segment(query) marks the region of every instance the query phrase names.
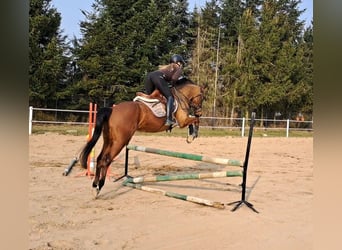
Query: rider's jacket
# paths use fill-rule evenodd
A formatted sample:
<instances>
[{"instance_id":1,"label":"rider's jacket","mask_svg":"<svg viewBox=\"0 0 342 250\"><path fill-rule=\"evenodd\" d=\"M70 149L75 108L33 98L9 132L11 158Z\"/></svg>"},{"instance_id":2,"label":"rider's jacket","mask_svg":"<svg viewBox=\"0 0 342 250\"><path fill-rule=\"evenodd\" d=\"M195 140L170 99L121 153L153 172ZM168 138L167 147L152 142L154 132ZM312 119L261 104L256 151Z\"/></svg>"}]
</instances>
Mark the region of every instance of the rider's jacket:
<instances>
[{"instance_id":1,"label":"rider's jacket","mask_svg":"<svg viewBox=\"0 0 342 250\"><path fill-rule=\"evenodd\" d=\"M182 69L179 65L175 63L171 63L166 67L162 69L158 69L163 73L163 77L167 82L174 83L177 81L182 74L183 73Z\"/></svg>"}]
</instances>

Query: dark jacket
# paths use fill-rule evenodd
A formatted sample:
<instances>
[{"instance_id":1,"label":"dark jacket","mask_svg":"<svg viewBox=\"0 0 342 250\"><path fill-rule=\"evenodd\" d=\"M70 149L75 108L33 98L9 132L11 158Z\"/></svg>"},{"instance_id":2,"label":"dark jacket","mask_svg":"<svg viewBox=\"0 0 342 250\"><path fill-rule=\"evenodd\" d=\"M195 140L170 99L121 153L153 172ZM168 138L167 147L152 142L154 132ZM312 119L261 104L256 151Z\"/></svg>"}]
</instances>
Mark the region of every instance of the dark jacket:
<instances>
[{"instance_id":1,"label":"dark jacket","mask_svg":"<svg viewBox=\"0 0 342 250\"><path fill-rule=\"evenodd\" d=\"M171 63L165 68L158 70L162 72L165 80L173 84L174 83L176 82L183 73L182 67L175 63Z\"/></svg>"}]
</instances>

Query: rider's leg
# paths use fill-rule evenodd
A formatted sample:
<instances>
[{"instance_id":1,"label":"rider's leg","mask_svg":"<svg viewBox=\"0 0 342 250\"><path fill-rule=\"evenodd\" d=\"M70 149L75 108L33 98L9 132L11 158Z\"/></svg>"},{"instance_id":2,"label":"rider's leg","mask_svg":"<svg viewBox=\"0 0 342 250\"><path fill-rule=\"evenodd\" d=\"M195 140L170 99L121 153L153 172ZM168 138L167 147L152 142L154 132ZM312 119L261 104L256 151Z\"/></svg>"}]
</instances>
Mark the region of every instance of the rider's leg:
<instances>
[{"instance_id":1,"label":"rider's leg","mask_svg":"<svg viewBox=\"0 0 342 250\"><path fill-rule=\"evenodd\" d=\"M149 95L156 89L153 79L155 73L153 72L149 72L151 73L148 73L145 79L144 84L145 92L148 96Z\"/></svg>"},{"instance_id":2,"label":"rider's leg","mask_svg":"<svg viewBox=\"0 0 342 250\"><path fill-rule=\"evenodd\" d=\"M167 126L171 126L176 123L175 122L173 119L174 102L174 99L172 95L167 98L166 111L166 116L167 114L165 125Z\"/></svg>"},{"instance_id":3,"label":"rider's leg","mask_svg":"<svg viewBox=\"0 0 342 250\"><path fill-rule=\"evenodd\" d=\"M155 87L164 95L167 100L166 107L166 120L165 125L168 126L175 124L175 122L172 117L173 116L174 104L174 99L171 91L168 84L163 77L162 73L160 72L153 72L150 77L151 81L153 82Z\"/></svg>"}]
</instances>

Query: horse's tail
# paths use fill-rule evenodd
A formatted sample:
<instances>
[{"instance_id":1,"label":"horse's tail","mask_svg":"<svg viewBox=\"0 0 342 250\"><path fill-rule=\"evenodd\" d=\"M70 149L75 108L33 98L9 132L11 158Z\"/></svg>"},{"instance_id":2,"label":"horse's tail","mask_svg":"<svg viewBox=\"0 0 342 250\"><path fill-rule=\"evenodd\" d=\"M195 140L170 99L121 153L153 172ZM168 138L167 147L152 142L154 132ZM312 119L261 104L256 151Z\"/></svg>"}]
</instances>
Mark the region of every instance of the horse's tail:
<instances>
[{"instance_id":1,"label":"horse's tail","mask_svg":"<svg viewBox=\"0 0 342 250\"><path fill-rule=\"evenodd\" d=\"M91 138L87 143L80 154L80 163L83 168L87 168L87 164L88 156L91 152L91 151L97 142L102 132L102 129L104 125L104 123L108 122L108 120L112 112L112 108L106 107L99 109L96 116L96 121L95 128L93 134Z\"/></svg>"}]
</instances>

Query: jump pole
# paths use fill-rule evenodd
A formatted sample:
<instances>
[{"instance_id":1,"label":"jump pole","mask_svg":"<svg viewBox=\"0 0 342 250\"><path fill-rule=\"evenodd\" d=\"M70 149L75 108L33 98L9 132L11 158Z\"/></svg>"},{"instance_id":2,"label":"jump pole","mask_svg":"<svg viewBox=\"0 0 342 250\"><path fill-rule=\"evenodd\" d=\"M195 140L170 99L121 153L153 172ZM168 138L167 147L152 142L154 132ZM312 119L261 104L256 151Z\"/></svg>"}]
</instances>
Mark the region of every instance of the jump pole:
<instances>
[{"instance_id":1,"label":"jump pole","mask_svg":"<svg viewBox=\"0 0 342 250\"><path fill-rule=\"evenodd\" d=\"M176 193L162 190L162 189L153 188L139 184L132 183L124 181L123 185L137 189L139 189L145 191L164 195L165 196L183 200L188 201L199 204L213 207L222 209L225 207L224 203L213 201L192 196Z\"/></svg>"},{"instance_id":2,"label":"jump pole","mask_svg":"<svg viewBox=\"0 0 342 250\"><path fill-rule=\"evenodd\" d=\"M173 157L191 160L195 161L199 161L217 164L242 167L243 166L243 162L239 160L228 159L212 157L205 156L193 154L184 153L171 151L164 150L146 147L133 145L127 145L126 149L137 151L155 154Z\"/></svg>"},{"instance_id":3,"label":"jump pole","mask_svg":"<svg viewBox=\"0 0 342 250\"><path fill-rule=\"evenodd\" d=\"M74 158L73 158L67 168L66 167L63 173L64 176L67 176L71 171L74 165L78 162L78 158L76 157Z\"/></svg>"},{"instance_id":4,"label":"jump pole","mask_svg":"<svg viewBox=\"0 0 342 250\"><path fill-rule=\"evenodd\" d=\"M238 177L242 176L242 172L240 171L220 171L222 172L201 173L195 173L175 175L164 175L145 177L128 177L126 181L126 182L133 183L155 182L168 181L182 180L199 179L215 178L230 177Z\"/></svg>"},{"instance_id":5,"label":"jump pole","mask_svg":"<svg viewBox=\"0 0 342 250\"><path fill-rule=\"evenodd\" d=\"M233 160L218 158L206 157L199 155L181 153L144 147L132 145L126 145L125 166L125 175L114 181L116 181L124 177L129 178L127 180L134 179L128 175L128 154L130 149L132 150L169 156L197 161L203 161L211 163L222 164L236 166L243 166L243 175L242 189L242 193L241 200L229 203L226 205L231 205L236 204L236 206L230 211L234 212L241 206L244 204L256 213L260 213L253 207L253 205L246 200L246 187L248 164L250 151L253 132L255 121L255 112L252 112L251 118L251 122L250 126L246 152L244 162ZM146 187L136 183L132 183L125 181L124 185L144 190ZM165 195L168 192L161 190L157 190Z\"/></svg>"},{"instance_id":6,"label":"jump pole","mask_svg":"<svg viewBox=\"0 0 342 250\"><path fill-rule=\"evenodd\" d=\"M225 165L242 167L244 164L242 161L238 160L219 158L193 154L178 152L163 150L152 148L134 145L127 145L125 149L125 171L124 175L120 177L113 181L115 182L123 178L124 177L130 177L128 174L128 166L129 150L131 150L149 153L167 156L178 158L186 159L195 161L199 161L217 164Z\"/></svg>"}]
</instances>

